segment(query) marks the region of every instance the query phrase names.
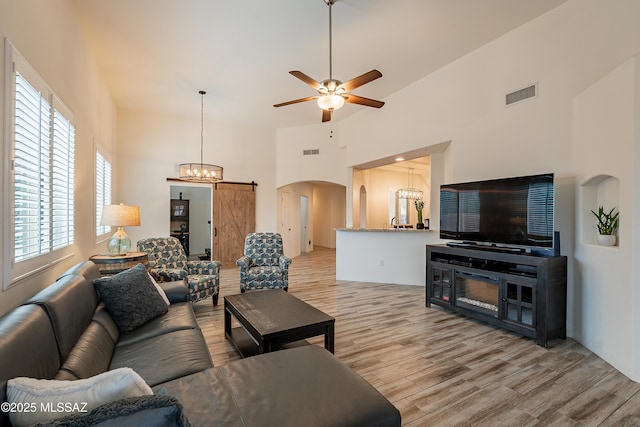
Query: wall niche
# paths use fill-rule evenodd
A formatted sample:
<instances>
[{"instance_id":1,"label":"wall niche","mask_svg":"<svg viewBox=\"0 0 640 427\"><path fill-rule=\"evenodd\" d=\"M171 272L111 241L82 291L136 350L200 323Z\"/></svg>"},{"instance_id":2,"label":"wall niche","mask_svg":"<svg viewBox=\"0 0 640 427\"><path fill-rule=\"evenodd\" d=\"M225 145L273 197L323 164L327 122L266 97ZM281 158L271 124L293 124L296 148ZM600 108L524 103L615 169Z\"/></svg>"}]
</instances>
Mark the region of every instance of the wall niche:
<instances>
[{"instance_id":1,"label":"wall niche","mask_svg":"<svg viewBox=\"0 0 640 427\"><path fill-rule=\"evenodd\" d=\"M603 206L607 212L614 207L620 210L620 180L616 177L609 175L596 175L583 182L580 187L580 212L582 227L580 234L582 244L591 245L597 245L597 222L596 218L591 211L598 211L599 206ZM620 246L620 233L616 231L617 240L614 247ZM619 214L622 218L623 213Z\"/></svg>"}]
</instances>

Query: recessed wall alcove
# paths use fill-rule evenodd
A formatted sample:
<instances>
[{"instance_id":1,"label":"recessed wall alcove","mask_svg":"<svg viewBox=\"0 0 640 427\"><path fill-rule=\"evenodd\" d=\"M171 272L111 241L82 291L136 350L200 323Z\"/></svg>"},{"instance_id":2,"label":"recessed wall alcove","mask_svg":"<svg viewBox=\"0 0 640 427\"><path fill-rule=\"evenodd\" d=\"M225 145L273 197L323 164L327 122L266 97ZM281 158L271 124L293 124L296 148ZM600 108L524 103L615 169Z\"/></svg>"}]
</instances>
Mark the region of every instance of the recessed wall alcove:
<instances>
[{"instance_id":1,"label":"recessed wall alcove","mask_svg":"<svg viewBox=\"0 0 640 427\"><path fill-rule=\"evenodd\" d=\"M606 212L610 210L614 207L620 209L620 180L616 177L609 175L596 175L583 182L580 187L580 212L582 226L580 231L581 243L588 245L597 245L596 239L598 232L596 226L597 222L595 217L590 210L597 211L599 206L603 206ZM617 240L615 247L620 246L620 233L616 232ZM620 216L622 217L624 213L621 211Z\"/></svg>"}]
</instances>

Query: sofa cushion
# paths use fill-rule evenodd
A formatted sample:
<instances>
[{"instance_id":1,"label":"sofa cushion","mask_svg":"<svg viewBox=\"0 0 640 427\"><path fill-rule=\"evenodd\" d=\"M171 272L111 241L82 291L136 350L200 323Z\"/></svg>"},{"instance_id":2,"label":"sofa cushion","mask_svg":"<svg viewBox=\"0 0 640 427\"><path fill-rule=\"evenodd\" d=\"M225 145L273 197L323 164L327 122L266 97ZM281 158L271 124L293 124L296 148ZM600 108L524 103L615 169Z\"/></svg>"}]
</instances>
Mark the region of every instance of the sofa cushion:
<instances>
[{"instance_id":1,"label":"sofa cushion","mask_svg":"<svg viewBox=\"0 0 640 427\"><path fill-rule=\"evenodd\" d=\"M118 345L125 345L174 331L186 329L197 329L198 325L191 303L173 303L167 312L151 320L143 325L128 333L120 336Z\"/></svg>"},{"instance_id":2,"label":"sofa cushion","mask_svg":"<svg viewBox=\"0 0 640 427\"><path fill-rule=\"evenodd\" d=\"M183 302L190 302L188 291L188 287L185 281L180 280L178 281L172 281L157 283L162 288L170 302L170 303Z\"/></svg>"},{"instance_id":3,"label":"sofa cushion","mask_svg":"<svg viewBox=\"0 0 640 427\"><path fill-rule=\"evenodd\" d=\"M92 320L100 324L109 334L114 342L118 342L120 335L118 328L108 312L103 302L101 302L96 309Z\"/></svg>"},{"instance_id":4,"label":"sofa cushion","mask_svg":"<svg viewBox=\"0 0 640 427\"><path fill-rule=\"evenodd\" d=\"M95 322L91 322L76 344L63 364L55 379L62 380L73 380L89 378L104 372L108 369L115 346L114 342L109 334L101 324Z\"/></svg>"},{"instance_id":5,"label":"sofa cushion","mask_svg":"<svg viewBox=\"0 0 640 427\"><path fill-rule=\"evenodd\" d=\"M53 326L60 353L60 358L64 360L91 321L98 303L98 297L92 284L81 275L69 274L62 277L57 281L38 293L24 304L37 304L42 306L48 315Z\"/></svg>"},{"instance_id":6,"label":"sofa cushion","mask_svg":"<svg viewBox=\"0 0 640 427\"><path fill-rule=\"evenodd\" d=\"M60 427L97 426L139 427L152 426L175 427L185 427L190 425L183 411L182 405L174 398L170 396L161 396L149 395L122 399L102 405L86 414L76 414L43 424L37 424L33 427Z\"/></svg>"},{"instance_id":7,"label":"sofa cushion","mask_svg":"<svg viewBox=\"0 0 640 427\"><path fill-rule=\"evenodd\" d=\"M6 402L6 385L8 380L20 376L27 376L37 378L53 378L61 363L59 358L58 349L53 330L48 317L44 310L39 305L27 305L16 308L0 319L0 375L0 402ZM0 425L8 424L6 412L0 411Z\"/></svg>"},{"instance_id":8,"label":"sofa cushion","mask_svg":"<svg viewBox=\"0 0 640 427\"><path fill-rule=\"evenodd\" d=\"M10 403L29 405L35 405L38 411L11 412L9 416L14 426L25 426L45 422L68 415L69 411L75 412L90 411L103 404L122 398L154 394L148 385L132 370L128 368L123 368L103 373L87 379L74 381L42 380L32 378L22 377L11 379L7 385L7 396ZM49 406L53 410L45 412L40 408ZM63 405L62 410L56 410L61 402ZM70 404L74 406L67 409L64 404Z\"/></svg>"},{"instance_id":9,"label":"sofa cushion","mask_svg":"<svg viewBox=\"0 0 640 427\"><path fill-rule=\"evenodd\" d=\"M307 427L324 426L381 426L398 427L402 424L399 411L372 386L355 372L329 352L319 346L311 345L256 356L236 361L153 387L155 393L175 396L183 404L186 415L193 425L260 427L298 425Z\"/></svg>"},{"instance_id":10,"label":"sofa cushion","mask_svg":"<svg viewBox=\"0 0 640 427\"><path fill-rule=\"evenodd\" d=\"M110 369L128 366L133 369L152 387L156 385L173 379L209 368L213 365L204 337L199 329L188 329L175 331L151 338L125 345L117 343L111 363Z\"/></svg>"},{"instance_id":11,"label":"sofa cushion","mask_svg":"<svg viewBox=\"0 0 640 427\"><path fill-rule=\"evenodd\" d=\"M326 425L357 426L401 426L400 413L390 402L365 380L349 367L326 350L318 346L305 346L262 355L245 359L227 364L221 367L230 390L247 426L282 426L294 419L297 425L311 426ZM269 410L265 411L267 401Z\"/></svg>"},{"instance_id":12,"label":"sofa cushion","mask_svg":"<svg viewBox=\"0 0 640 427\"><path fill-rule=\"evenodd\" d=\"M99 278L93 282L99 295L122 335L137 328L155 317L167 312L168 307L156 289L147 273L146 269L141 263L136 266L110 277Z\"/></svg>"},{"instance_id":13,"label":"sofa cushion","mask_svg":"<svg viewBox=\"0 0 640 427\"><path fill-rule=\"evenodd\" d=\"M156 395L166 395L173 396L183 403L185 414L193 425L205 425L229 427L247 427L242 421L242 415L234 401L234 397L228 388L223 372L218 368L212 368L201 372L178 378L172 381L160 384L152 388ZM188 396L198 396L197 400Z\"/></svg>"},{"instance_id":14,"label":"sofa cushion","mask_svg":"<svg viewBox=\"0 0 640 427\"><path fill-rule=\"evenodd\" d=\"M91 261L85 261L77 264L70 268L61 275L58 280L66 276L73 275L77 275L85 277L89 283L96 279L101 277L100 271L96 264Z\"/></svg>"}]
</instances>

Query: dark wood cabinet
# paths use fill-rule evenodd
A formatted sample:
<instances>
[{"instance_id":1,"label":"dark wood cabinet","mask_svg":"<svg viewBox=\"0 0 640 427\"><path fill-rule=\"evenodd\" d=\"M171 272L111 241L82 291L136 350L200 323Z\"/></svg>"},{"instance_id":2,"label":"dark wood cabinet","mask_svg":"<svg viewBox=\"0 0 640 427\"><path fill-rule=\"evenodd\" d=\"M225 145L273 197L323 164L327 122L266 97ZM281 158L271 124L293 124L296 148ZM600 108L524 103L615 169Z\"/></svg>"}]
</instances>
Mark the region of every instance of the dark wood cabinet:
<instances>
[{"instance_id":1,"label":"dark wood cabinet","mask_svg":"<svg viewBox=\"0 0 640 427\"><path fill-rule=\"evenodd\" d=\"M443 307L453 312L486 322L536 339L536 344L547 347L550 339L566 337L566 312L567 258L563 256L549 257L480 248L439 245L426 245L426 306L433 304Z\"/></svg>"}]
</instances>

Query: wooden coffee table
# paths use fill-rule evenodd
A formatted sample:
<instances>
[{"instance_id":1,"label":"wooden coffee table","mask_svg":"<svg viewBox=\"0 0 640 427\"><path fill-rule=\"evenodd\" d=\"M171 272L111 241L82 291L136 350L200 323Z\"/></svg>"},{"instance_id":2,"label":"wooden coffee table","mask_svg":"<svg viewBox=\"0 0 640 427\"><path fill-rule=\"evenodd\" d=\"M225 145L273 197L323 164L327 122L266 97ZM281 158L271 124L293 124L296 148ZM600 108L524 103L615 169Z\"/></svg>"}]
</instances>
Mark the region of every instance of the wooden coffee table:
<instances>
[{"instance_id":1,"label":"wooden coffee table","mask_svg":"<svg viewBox=\"0 0 640 427\"><path fill-rule=\"evenodd\" d=\"M324 334L324 348L334 353L334 331L335 319L283 290L277 289L250 292L224 297L224 319L225 335L244 357L273 351L288 345L297 345L300 340ZM241 327L232 327L232 315L237 320Z\"/></svg>"}]
</instances>

